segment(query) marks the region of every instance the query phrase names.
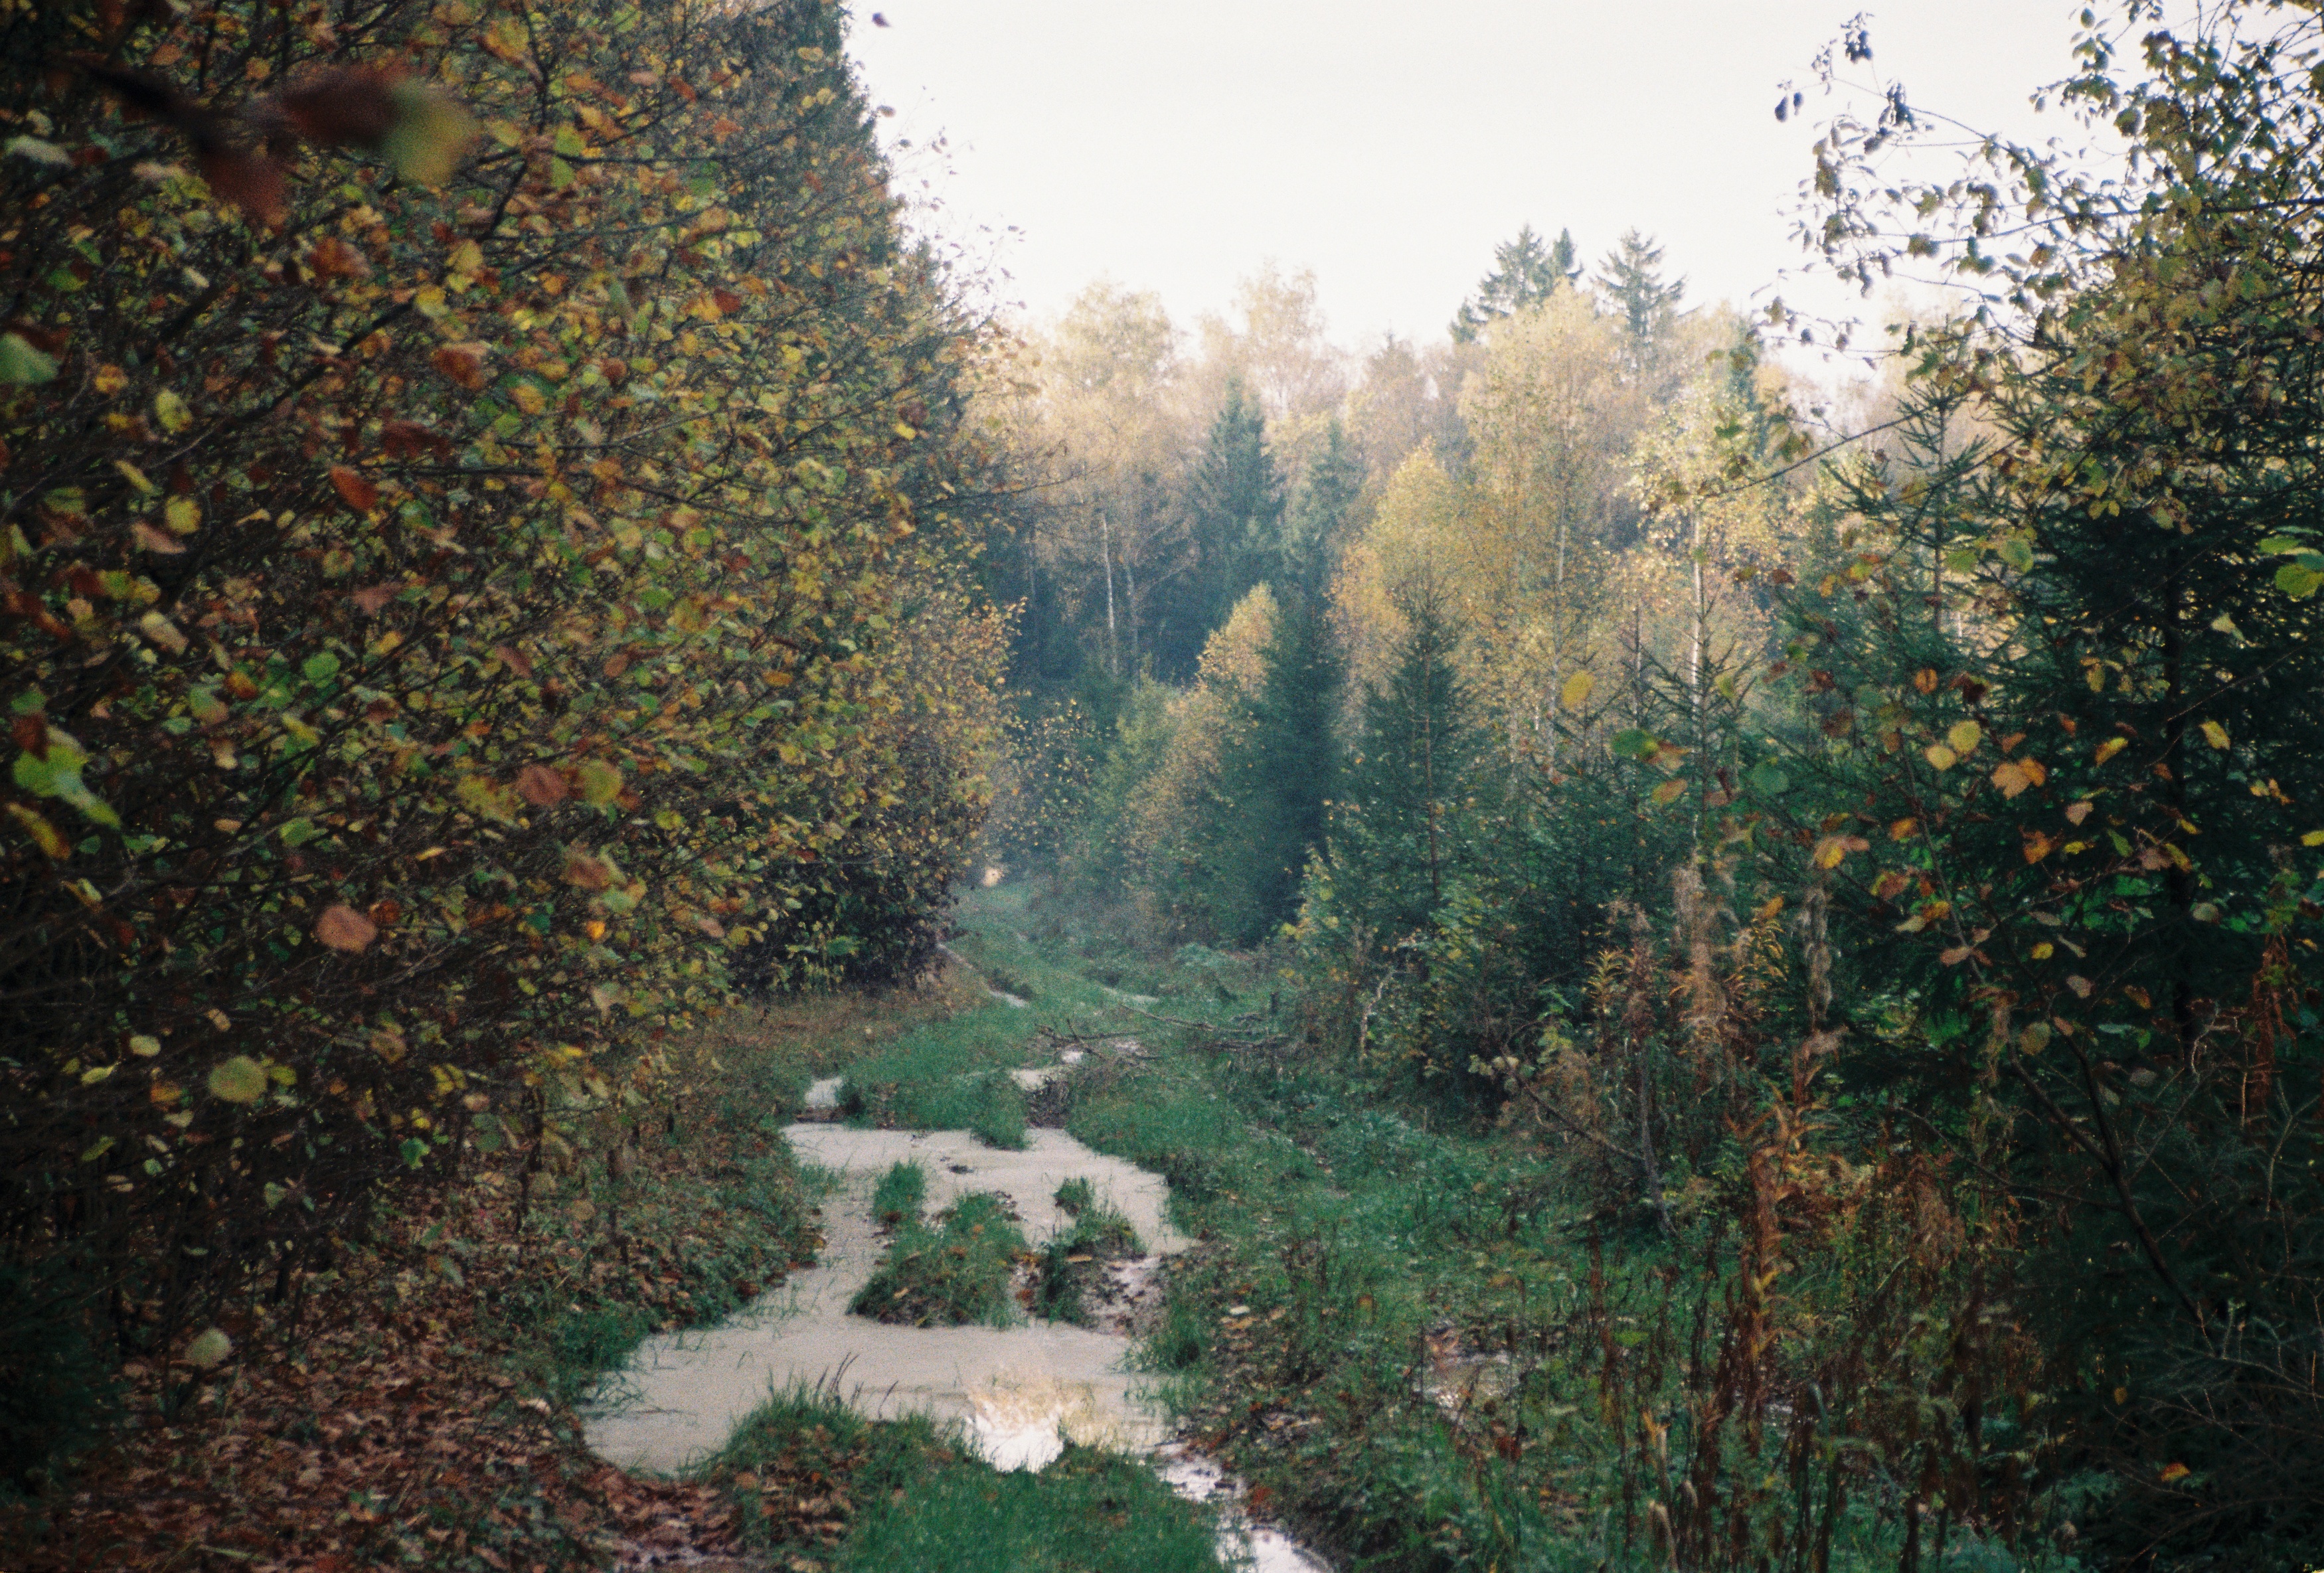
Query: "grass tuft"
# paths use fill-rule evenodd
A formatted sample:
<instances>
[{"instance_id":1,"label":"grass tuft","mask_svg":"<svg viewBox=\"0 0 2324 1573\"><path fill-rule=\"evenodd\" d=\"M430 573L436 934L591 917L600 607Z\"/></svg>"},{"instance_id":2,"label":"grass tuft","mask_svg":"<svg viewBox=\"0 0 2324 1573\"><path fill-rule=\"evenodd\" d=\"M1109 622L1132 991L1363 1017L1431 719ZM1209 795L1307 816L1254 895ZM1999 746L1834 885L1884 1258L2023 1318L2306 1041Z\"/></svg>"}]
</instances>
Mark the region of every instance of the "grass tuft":
<instances>
[{"instance_id":1,"label":"grass tuft","mask_svg":"<svg viewBox=\"0 0 2324 1573\"><path fill-rule=\"evenodd\" d=\"M919 1223L927 1184L926 1171L917 1163L908 1161L896 1163L878 1182L873 1197L872 1216L881 1228L891 1229Z\"/></svg>"},{"instance_id":2,"label":"grass tuft","mask_svg":"<svg viewBox=\"0 0 2324 1573\"><path fill-rule=\"evenodd\" d=\"M939 1217L935 1228L917 1219L899 1223L886 1257L850 1306L851 1311L889 1323L916 1326L983 1324L1006 1327L1015 1320L1010 1289L1015 1260L1026 1252L1026 1242L1001 1196L982 1192L967 1195Z\"/></svg>"}]
</instances>

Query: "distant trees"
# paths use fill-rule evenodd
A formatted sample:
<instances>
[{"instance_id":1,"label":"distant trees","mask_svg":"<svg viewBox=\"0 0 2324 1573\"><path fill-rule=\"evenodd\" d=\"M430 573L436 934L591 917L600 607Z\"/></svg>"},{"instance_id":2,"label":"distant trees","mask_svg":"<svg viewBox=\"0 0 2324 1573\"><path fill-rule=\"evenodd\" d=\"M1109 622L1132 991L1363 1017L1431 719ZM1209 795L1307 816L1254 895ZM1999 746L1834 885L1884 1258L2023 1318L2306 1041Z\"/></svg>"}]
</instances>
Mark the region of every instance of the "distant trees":
<instances>
[{"instance_id":1,"label":"distant trees","mask_svg":"<svg viewBox=\"0 0 2324 1573\"><path fill-rule=\"evenodd\" d=\"M1559 289L1572 287L1582 275L1571 231L1561 230L1555 242L1546 243L1526 224L1513 239L1496 247L1494 269L1480 281L1476 293L1462 304L1449 330L1454 343L1473 342L1489 324L1547 302Z\"/></svg>"}]
</instances>

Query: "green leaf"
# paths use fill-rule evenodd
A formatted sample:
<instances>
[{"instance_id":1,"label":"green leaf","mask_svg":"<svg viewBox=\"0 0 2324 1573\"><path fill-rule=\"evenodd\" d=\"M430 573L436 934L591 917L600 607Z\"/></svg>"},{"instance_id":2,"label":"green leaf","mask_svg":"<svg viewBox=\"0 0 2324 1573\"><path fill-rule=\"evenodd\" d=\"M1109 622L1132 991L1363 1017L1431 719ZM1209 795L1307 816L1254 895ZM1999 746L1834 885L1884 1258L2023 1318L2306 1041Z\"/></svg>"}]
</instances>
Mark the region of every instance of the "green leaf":
<instances>
[{"instance_id":1,"label":"green leaf","mask_svg":"<svg viewBox=\"0 0 2324 1573\"><path fill-rule=\"evenodd\" d=\"M2274 576L2274 582L2277 587L2296 600L2305 600L2313 595L2320 585L2324 585L2324 575L2295 563L2289 563L2279 567Z\"/></svg>"},{"instance_id":2,"label":"green leaf","mask_svg":"<svg viewBox=\"0 0 2324 1573\"><path fill-rule=\"evenodd\" d=\"M1630 728L1617 733L1609 741L1609 749L1618 755L1638 759L1644 759L1653 755L1657 748L1657 740L1650 733L1641 729Z\"/></svg>"},{"instance_id":3,"label":"green leaf","mask_svg":"<svg viewBox=\"0 0 2324 1573\"><path fill-rule=\"evenodd\" d=\"M1747 779L1753 790L1764 796L1778 796L1789 790L1791 783L1787 774L1774 764L1764 762L1751 769Z\"/></svg>"},{"instance_id":4,"label":"green leaf","mask_svg":"<svg viewBox=\"0 0 2324 1573\"><path fill-rule=\"evenodd\" d=\"M210 1072L207 1084L211 1094L224 1101L238 1104L254 1103L265 1094L269 1082L265 1071L256 1061L245 1055L235 1055L223 1062Z\"/></svg>"},{"instance_id":5,"label":"green leaf","mask_svg":"<svg viewBox=\"0 0 2324 1573\"><path fill-rule=\"evenodd\" d=\"M339 673L341 663L335 654L326 651L309 657L301 666L302 675L309 684L321 685Z\"/></svg>"},{"instance_id":6,"label":"green leaf","mask_svg":"<svg viewBox=\"0 0 2324 1573\"><path fill-rule=\"evenodd\" d=\"M0 383L23 385L44 383L53 380L58 373L57 361L37 349L19 334L0 335Z\"/></svg>"}]
</instances>

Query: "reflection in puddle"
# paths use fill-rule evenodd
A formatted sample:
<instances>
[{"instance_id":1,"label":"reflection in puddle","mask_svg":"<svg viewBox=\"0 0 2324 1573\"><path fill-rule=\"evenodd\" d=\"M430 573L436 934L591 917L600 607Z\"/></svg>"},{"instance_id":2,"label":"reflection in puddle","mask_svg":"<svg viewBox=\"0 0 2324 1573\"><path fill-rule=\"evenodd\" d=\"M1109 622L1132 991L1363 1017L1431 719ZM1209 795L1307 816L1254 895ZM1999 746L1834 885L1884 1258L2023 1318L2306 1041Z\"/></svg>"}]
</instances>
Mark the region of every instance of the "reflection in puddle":
<instances>
[{"instance_id":1,"label":"reflection in puddle","mask_svg":"<svg viewBox=\"0 0 2324 1573\"><path fill-rule=\"evenodd\" d=\"M717 1329L650 1338L641 1346L608 1401L588 1416L591 1449L622 1468L676 1472L719 1449L738 1424L775 1394L823 1387L874 1420L918 1412L956 1422L981 1456L1000 1470L1042 1469L1070 1443L1150 1455L1158 1472L1182 1495L1222 1505L1222 1549L1231 1562L1247 1557L1259 1573L1316 1573L1326 1567L1277 1532L1251 1523L1239 1507L1240 1488L1197 1455L1164 1445L1167 1415L1126 1364L1130 1340L1119 1332L1038 1321L1009 1328L891 1326L849 1314L846 1308L874 1269L884 1243L871 1219L871 1190L896 1162L917 1162L927 1177L927 1209L934 1214L972 1191L1006 1192L1036 1241L1072 1226L1053 1196L1065 1179L1088 1179L1099 1200L1127 1217L1157 1256L1189 1244L1163 1217L1167 1188L1161 1177L1095 1152L1056 1129L1028 1129L1024 1151L988 1148L968 1134L857 1130L829 1123L797 1123L784 1132L800 1158L841 1175L841 1185L825 1200L821 1259ZM1114 1265L1118 1292L1135 1301L1158 1265L1154 1257Z\"/></svg>"}]
</instances>

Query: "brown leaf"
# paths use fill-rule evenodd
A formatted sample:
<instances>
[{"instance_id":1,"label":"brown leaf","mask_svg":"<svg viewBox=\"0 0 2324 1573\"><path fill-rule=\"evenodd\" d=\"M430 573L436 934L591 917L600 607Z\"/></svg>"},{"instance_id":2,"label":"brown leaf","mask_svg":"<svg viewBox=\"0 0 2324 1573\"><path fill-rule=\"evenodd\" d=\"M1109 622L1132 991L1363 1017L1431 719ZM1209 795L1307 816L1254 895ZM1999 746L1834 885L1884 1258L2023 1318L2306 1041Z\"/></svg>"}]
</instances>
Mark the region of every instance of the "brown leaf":
<instances>
[{"instance_id":1,"label":"brown leaf","mask_svg":"<svg viewBox=\"0 0 2324 1573\"><path fill-rule=\"evenodd\" d=\"M367 512L377 507L379 501L378 489L358 472L346 465L332 465L327 474L334 487L348 506L359 512Z\"/></svg>"},{"instance_id":2,"label":"brown leaf","mask_svg":"<svg viewBox=\"0 0 2324 1573\"><path fill-rule=\"evenodd\" d=\"M337 236L326 236L315 243L306 261L309 267L318 278L362 278L369 275L371 269L369 260L358 247Z\"/></svg>"},{"instance_id":3,"label":"brown leaf","mask_svg":"<svg viewBox=\"0 0 2324 1573\"><path fill-rule=\"evenodd\" d=\"M361 611L367 615L375 615L396 598L402 587L398 584L378 584L355 592L351 598Z\"/></svg>"},{"instance_id":4,"label":"brown leaf","mask_svg":"<svg viewBox=\"0 0 2324 1573\"><path fill-rule=\"evenodd\" d=\"M438 347L431 355L430 363L437 370L463 389L472 391L483 390L486 382L483 356L478 348L463 345L448 345Z\"/></svg>"},{"instance_id":5,"label":"brown leaf","mask_svg":"<svg viewBox=\"0 0 2324 1573\"><path fill-rule=\"evenodd\" d=\"M184 544L167 533L140 520L134 523L132 529L133 537L138 548L159 555L181 555L186 549Z\"/></svg>"},{"instance_id":6,"label":"brown leaf","mask_svg":"<svg viewBox=\"0 0 2324 1573\"><path fill-rule=\"evenodd\" d=\"M393 94L395 78L374 67L328 69L303 77L276 100L281 115L299 135L319 145L356 147L374 151L383 145L400 116Z\"/></svg>"},{"instance_id":7,"label":"brown leaf","mask_svg":"<svg viewBox=\"0 0 2324 1573\"><path fill-rule=\"evenodd\" d=\"M568 796L569 788L563 776L557 771L540 764L532 764L525 767L519 772L516 782L517 792L529 803L537 807L549 807L562 801Z\"/></svg>"},{"instance_id":8,"label":"brown leaf","mask_svg":"<svg viewBox=\"0 0 2324 1573\"><path fill-rule=\"evenodd\" d=\"M377 936L377 926L365 915L345 905L333 905L321 914L315 926L316 936L324 944L333 949L351 953L363 952Z\"/></svg>"},{"instance_id":9,"label":"brown leaf","mask_svg":"<svg viewBox=\"0 0 2324 1573\"><path fill-rule=\"evenodd\" d=\"M383 424L382 437L383 449L391 458L413 458L424 452L433 452L438 458L448 459L454 448L450 439L422 424L408 420L390 419Z\"/></svg>"},{"instance_id":10,"label":"brown leaf","mask_svg":"<svg viewBox=\"0 0 2324 1573\"><path fill-rule=\"evenodd\" d=\"M268 228L280 228L287 222L288 213L282 167L269 156L237 147L223 146L197 153L197 164L204 179L217 196L240 208Z\"/></svg>"}]
</instances>

